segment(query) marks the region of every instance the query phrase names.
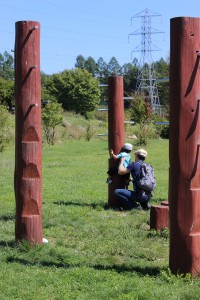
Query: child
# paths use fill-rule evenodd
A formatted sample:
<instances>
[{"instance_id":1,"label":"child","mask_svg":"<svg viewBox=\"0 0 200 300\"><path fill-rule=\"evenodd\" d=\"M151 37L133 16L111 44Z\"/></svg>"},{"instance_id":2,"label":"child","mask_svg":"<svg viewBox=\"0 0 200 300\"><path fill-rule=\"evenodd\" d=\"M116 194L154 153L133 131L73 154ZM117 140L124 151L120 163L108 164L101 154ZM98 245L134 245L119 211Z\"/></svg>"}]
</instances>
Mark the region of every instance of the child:
<instances>
[{"instance_id":1,"label":"child","mask_svg":"<svg viewBox=\"0 0 200 300\"><path fill-rule=\"evenodd\" d=\"M116 159L114 160L120 159L124 157L125 157L123 164L123 165L125 168L130 164L131 160L130 153L132 150L132 144L128 143L125 143L120 152L120 153L116 155L114 154L112 149L111 148L110 154L111 158ZM118 167L110 167L107 173L110 176L107 179L107 183L112 183L112 177L113 175L118 173ZM129 179L129 174L126 174L124 177L124 178L126 181L126 185L128 185Z\"/></svg>"}]
</instances>

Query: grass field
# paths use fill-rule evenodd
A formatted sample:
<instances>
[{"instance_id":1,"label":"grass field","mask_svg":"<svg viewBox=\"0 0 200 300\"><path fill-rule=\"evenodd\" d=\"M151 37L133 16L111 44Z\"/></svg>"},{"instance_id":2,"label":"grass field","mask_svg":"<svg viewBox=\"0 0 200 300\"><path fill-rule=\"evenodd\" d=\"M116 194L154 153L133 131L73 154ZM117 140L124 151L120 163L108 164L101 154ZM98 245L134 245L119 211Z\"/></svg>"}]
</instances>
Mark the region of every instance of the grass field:
<instances>
[{"instance_id":1,"label":"grass field","mask_svg":"<svg viewBox=\"0 0 200 300\"><path fill-rule=\"evenodd\" d=\"M71 140L52 146L43 145L43 235L50 243L32 247L27 243L16 244L14 235L15 225L15 203L13 187L14 151L12 147L0 154L0 299L10 300L15 299L45 300L76 299L94 300L103 299L161 299L172 300L179 299L200 299L200 286L199 277L195 278L172 275L168 267L169 245L168 229L156 232L149 229L149 212L143 211L136 211L122 212L107 208L108 195L107 197L108 188L106 182L108 163L108 144L106 139L93 139L89 143L83 140L75 141ZM166 200L168 196L168 140L152 140L146 148L149 154L148 161L154 166L157 184L152 203L158 203L162 200Z\"/></svg>"}]
</instances>

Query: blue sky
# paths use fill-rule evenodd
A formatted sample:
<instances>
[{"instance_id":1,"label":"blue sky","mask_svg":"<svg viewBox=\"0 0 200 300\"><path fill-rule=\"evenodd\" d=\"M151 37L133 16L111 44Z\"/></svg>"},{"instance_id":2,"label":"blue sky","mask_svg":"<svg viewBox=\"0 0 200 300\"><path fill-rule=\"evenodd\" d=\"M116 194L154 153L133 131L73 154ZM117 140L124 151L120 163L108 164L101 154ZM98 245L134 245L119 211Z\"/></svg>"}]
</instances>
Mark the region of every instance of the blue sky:
<instances>
[{"instance_id":1,"label":"blue sky","mask_svg":"<svg viewBox=\"0 0 200 300\"><path fill-rule=\"evenodd\" d=\"M169 56L170 44L170 19L176 17L200 17L199 1L195 0L176 0L172 1L152 0L126 0L122 1L116 0L31 0L0 0L0 54L7 50L10 54L14 48L15 34L15 22L27 20L40 22L41 28L41 70L48 74L60 72L66 69L74 68L76 57L80 54L86 58L91 55L96 61L100 56L108 63L112 56L116 57L120 65L131 62L134 57L140 58L140 53L132 53L132 50L140 44L141 36L129 35L141 27L141 18L131 18L139 13L147 9L161 16L151 18L151 24L152 28L165 33L152 35L152 43L161 50L159 51L152 51L152 57L154 61L162 57L165 59Z\"/></svg>"}]
</instances>

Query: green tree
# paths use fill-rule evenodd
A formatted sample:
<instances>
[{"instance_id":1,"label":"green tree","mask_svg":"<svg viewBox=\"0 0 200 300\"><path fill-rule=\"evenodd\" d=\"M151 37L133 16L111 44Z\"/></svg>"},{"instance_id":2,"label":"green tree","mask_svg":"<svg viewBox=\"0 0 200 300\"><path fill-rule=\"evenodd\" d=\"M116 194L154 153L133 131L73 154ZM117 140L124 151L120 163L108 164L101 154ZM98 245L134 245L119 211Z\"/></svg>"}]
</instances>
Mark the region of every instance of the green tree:
<instances>
[{"instance_id":1,"label":"green tree","mask_svg":"<svg viewBox=\"0 0 200 300\"><path fill-rule=\"evenodd\" d=\"M161 79L162 80L157 84L158 88L160 101L160 104L164 106L166 110L167 108L168 110L169 102L169 63L162 58L159 61L155 62L154 67L155 67L156 75L157 79ZM163 80L164 78L164 81L161 81Z\"/></svg>"},{"instance_id":2,"label":"green tree","mask_svg":"<svg viewBox=\"0 0 200 300\"><path fill-rule=\"evenodd\" d=\"M1 77L7 80L8 79L13 80L14 76L14 60L12 56L6 51L2 54L0 54L0 77Z\"/></svg>"},{"instance_id":3,"label":"green tree","mask_svg":"<svg viewBox=\"0 0 200 300\"><path fill-rule=\"evenodd\" d=\"M154 63L154 67L156 71L157 77L159 79L168 78L169 76L169 63L162 58L160 60Z\"/></svg>"},{"instance_id":4,"label":"green tree","mask_svg":"<svg viewBox=\"0 0 200 300\"><path fill-rule=\"evenodd\" d=\"M107 64L101 56L97 61L98 71L98 76L99 82L103 84L107 84L108 82L108 68Z\"/></svg>"},{"instance_id":5,"label":"green tree","mask_svg":"<svg viewBox=\"0 0 200 300\"><path fill-rule=\"evenodd\" d=\"M131 92L135 91L136 87L138 72L138 66L135 65L137 64L131 63L127 63L122 66L122 74L124 78L124 90L126 94Z\"/></svg>"},{"instance_id":6,"label":"green tree","mask_svg":"<svg viewBox=\"0 0 200 300\"><path fill-rule=\"evenodd\" d=\"M82 55L78 55L76 58L75 68L76 66L76 68L85 69L85 59Z\"/></svg>"},{"instance_id":7,"label":"green tree","mask_svg":"<svg viewBox=\"0 0 200 300\"><path fill-rule=\"evenodd\" d=\"M153 126L151 126L153 114L152 116L152 110L149 102L145 101L143 97L142 96L135 93L131 95L133 98L130 109L131 113L131 119L136 123L134 131L137 137L137 141L136 144L141 145L146 145L147 143L148 138L152 137L155 133Z\"/></svg>"},{"instance_id":8,"label":"green tree","mask_svg":"<svg viewBox=\"0 0 200 300\"><path fill-rule=\"evenodd\" d=\"M59 104L56 102L52 102L48 104L42 109L42 120L43 128L48 145L49 144L54 145L55 143L55 139L56 127L62 122L63 118L63 110L61 104Z\"/></svg>"},{"instance_id":9,"label":"green tree","mask_svg":"<svg viewBox=\"0 0 200 300\"><path fill-rule=\"evenodd\" d=\"M114 57L112 57L109 62L108 65L108 72L109 76L117 75L121 75L121 67L118 62L116 58Z\"/></svg>"},{"instance_id":10,"label":"green tree","mask_svg":"<svg viewBox=\"0 0 200 300\"><path fill-rule=\"evenodd\" d=\"M13 80L7 80L0 77L0 104L4 105L10 108L8 109L12 109L11 108L14 104L14 84Z\"/></svg>"},{"instance_id":11,"label":"green tree","mask_svg":"<svg viewBox=\"0 0 200 300\"><path fill-rule=\"evenodd\" d=\"M10 115L6 107L2 105L0 105L0 152L3 152L6 148L12 139L11 126L10 119Z\"/></svg>"},{"instance_id":12,"label":"green tree","mask_svg":"<svg viewBox=\"0 0 200 300\"><path fill-rule=\"evenodd\" d=\"M82 115L87 116L87 112L94 111L99 103L100 97L100 89L98 85L98 79L93 78L92 74L85 70L83 70L78 68L74 70L66 70L58 74L53 74L48 82L47 87L48 92L56 98L58 102L62 104L63 108L69 111L73 111L78 114L78 113Z\"/></svg>"},{"instance_id":13,"label":"green tree","mask_svg":"<svg viewBox=\"0 0 200 300\"><path fill-rule=\"evenodd\" d=\"M146 102L142 96L135 93L135 94L130 95L134 98L133 99L131 102L131 108L130 106L131 112L131 119L133 119L135 123L142 124L146 124L150 122L152 118L152 111L150 107L150 105L147 101Z\"/></svg>"},{"instance_id":14,"label":"green tree","mask_svg":"<svg viewBox=\"0 0 200 300\"><path fill-rule=\"evenodd\" d=\"M82 55L78 55L76 59L75 67L80 69L84 69L86 70L93 75L94 78L97 75L98 71L98 66L94 59L90 56L89 57L85 59Z\"/></svg>"},{"instance_id":15,"label":"green tree","mask_svg":"<svg viewBox=\"0 0 200 300\"><path fill-rule=\"evenodd\" d=\"M92 74L94 78L97 74L98 72L98 66L94 59L90 56L85 60L85 68L88 72Z\"/></svg>"}]
</instances>

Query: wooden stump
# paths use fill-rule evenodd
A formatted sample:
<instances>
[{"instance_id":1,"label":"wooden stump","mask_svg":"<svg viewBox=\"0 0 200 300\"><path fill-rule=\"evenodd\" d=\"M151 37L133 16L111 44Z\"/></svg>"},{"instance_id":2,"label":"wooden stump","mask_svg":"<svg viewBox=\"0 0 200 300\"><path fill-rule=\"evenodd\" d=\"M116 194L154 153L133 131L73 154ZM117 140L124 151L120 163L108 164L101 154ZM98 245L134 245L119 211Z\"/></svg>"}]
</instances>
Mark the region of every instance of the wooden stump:
<instances>
[{"instance_id":1,"label":"wooden stump","mask_svg":"<svg viewBox=\"0 0 200 300\"><path fill-rule=\"evenodd\" d=\"M150 211L150 229L154 229L158 230L160 229L167 228L168 226L168 221L169 207L165 205L152 205Z\"/></svg>"},{"instance_id":2,"label":"wooden stump","mask_svg":"<svg viewBox=\"0 0 200 300\"><path fill-rule=\"evenodd\" d=\"M166 200L162 201L161 200L161 205L168 206L169 206L169 202Z\"/></svg>"}]
</instances>

